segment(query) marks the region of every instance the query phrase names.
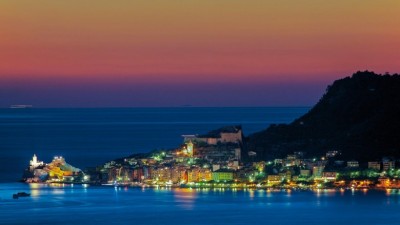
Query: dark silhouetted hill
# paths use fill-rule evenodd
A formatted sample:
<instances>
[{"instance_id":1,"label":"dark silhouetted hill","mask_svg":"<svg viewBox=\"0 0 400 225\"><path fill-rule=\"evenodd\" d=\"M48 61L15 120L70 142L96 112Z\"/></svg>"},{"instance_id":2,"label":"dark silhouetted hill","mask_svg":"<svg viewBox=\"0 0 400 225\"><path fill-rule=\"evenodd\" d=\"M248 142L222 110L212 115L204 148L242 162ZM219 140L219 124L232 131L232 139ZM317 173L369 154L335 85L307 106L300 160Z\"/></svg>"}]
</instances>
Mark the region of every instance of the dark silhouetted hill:
<instances>
[{"instance_id":1,"label":"dark silhouetted hill","mask_svg":"<svg viewBox=\"0 0 400 225\"><path fill-rule=\"evenodd\" d=\"M400 157L400 75L396 74L392 75L379 75L368 71L355 73L350 77L338 80L328 87L326 92L317 104L306 114L290 124L282 125L272 125L265 130L251 135L247 138L247 150L257 152L257 159L269 159L283 157L296 151L305 151L307 156L324 155L327 150L341 150L343 159L357 159L363 161L378 159L385 156Z\"/></svg>"}]
</instances>

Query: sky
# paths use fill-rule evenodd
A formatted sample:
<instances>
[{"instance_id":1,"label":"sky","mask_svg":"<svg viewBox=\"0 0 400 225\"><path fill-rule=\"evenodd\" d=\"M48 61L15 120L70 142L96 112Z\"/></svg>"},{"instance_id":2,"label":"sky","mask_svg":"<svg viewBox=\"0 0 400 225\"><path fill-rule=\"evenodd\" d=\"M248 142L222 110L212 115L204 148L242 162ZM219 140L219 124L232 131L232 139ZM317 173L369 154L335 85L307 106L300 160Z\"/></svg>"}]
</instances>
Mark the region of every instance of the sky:
<instances>
[{"instance_id":1,"label":"sky","mask_svg":"<svg viewBox=\"0 0 400 225\"><path fill-rule=\"evenodd\" d=\"M311 0L143 0L0 0L0 108L15 104L31 104L37 107L100 107L181 106L185 105L200 106L309 106L315 104L331 82L360 70L370 70L380 73L390 72L395 73L400 72L400 0L339 0L333 1Z\"/></svg>"}]
</instances>

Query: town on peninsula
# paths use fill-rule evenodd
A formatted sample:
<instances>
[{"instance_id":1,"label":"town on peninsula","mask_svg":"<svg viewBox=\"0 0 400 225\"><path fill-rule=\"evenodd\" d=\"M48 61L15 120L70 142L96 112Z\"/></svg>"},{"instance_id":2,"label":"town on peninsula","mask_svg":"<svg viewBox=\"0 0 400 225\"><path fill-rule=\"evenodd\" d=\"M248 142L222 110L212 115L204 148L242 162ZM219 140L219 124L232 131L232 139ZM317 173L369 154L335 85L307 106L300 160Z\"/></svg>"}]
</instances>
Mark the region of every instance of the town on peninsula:
<instances>
[{"instance_id":1,"label":"town on peninsula","mask_svg":"<svg viewBox=\"0 0 400 225\"><path fill-rule=\"evenodd\" d=\"M243 142L242 130L240 126L228 126L204 135L183 135L184 141L179 148L171 150L160 150L145 154L139 154L128 157L110 161L101 166L83 171L68 164L62 156L55 156L52 162L47 164L38 160L35 154L29 166L25 172L24 182L53 183L75 183L113 185L120 186L202 188L255 188L298 189L355 188L400 188L400 170L396 166L397 159L389 158L384 158L380 161L371 161L367 163L366 167L355 160L348 161L340 160L341 151L335 150L327 151L325 155L305 158L305 152L294 152L284 158L277 158L270 161L255 161L246 163L241 161ZM256 152L248 151L248 158L256 157Z\"/></svg>"},{"instance_id":2,"label":"town on peninsula","mask_svg":"<svg viewBox=\"0 0 400 225\"><path fill-rule=\"evenodd\" d=\"M24 172L23 181L30 183L59 183L149 187L206 188L226 188L291 189L364 189L375 188L400 189L400 151L399 134L400 96L398 87L400 87L400 75L381 75L366 71L356 73L352 76L334 82L321 99L307 114L287 125L271 125L267 130L245 137L241 125L223 127L201 135L182 135L183 143L174 149L156 150L149 153L136 154L107 162L94 168L80 169L68 164L62 156L56 156L51 163L41 162L35 154L29 166Z\"/></svg>"}]
</instances>

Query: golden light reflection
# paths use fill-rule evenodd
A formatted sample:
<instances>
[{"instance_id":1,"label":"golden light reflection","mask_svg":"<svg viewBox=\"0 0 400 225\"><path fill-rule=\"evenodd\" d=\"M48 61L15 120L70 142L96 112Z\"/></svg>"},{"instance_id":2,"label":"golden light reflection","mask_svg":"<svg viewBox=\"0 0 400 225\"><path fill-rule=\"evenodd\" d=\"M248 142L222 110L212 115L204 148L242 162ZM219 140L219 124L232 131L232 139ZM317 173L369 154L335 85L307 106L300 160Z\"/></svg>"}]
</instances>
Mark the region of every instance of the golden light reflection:
<instances>
[{"instance_id":1,"label":"golden light reflection","mask_svg":"<svg viewBox=\"0 0 400 225\"><path fill-rule=\"evenodd\" d=\"M40 189L39 191L40 185L41 184L34 183L30 183L29 185L30 189L30 193L32 197L36 197L40 195Z\"/></svg>"},{"instance_id":2,"label":"golden light reflection","mask_svg":"<svg viewBox=\"0 0 400 225\"><path fill-rule=\"evenodd\" d=\"M255 199L254 198L254 195L255 191L251 189L249 189L249 195L251 200Z\"/></svg>"},{"instance_id":3,"label":"golden light reflection","mask_svg":"<svg viewBox=\"0 0 400 225\"><path fill-rule=\"evenodd\" d=\"M268 197L272 197L271 189L267 189L266 192L267 193L266 196Z\"/></svg>"},{"instance_id":4,"label":"golden light reflection","mask_svg":"<svg viewBox=\"0 0 400 225\"><path fill-rule=\"evenodd\" d=\"M313 191L315 192L317 197L320 197L321 195L321 189L317 189Z\"/></svg>"},{"instance_id":5,"label":"golden light reflection","mask_svg":"<svg viewBox=\"0 0 400 225\"><path fill-rule=\"evenodd\" d=\"M186 189L174 189L173 193L175 201L180 206L185 209L189 210L193 209L194 205L194 202L197 196L197 191L193 189L189 188L189 189L184 188Z\"/></svg>"}]
</instances>

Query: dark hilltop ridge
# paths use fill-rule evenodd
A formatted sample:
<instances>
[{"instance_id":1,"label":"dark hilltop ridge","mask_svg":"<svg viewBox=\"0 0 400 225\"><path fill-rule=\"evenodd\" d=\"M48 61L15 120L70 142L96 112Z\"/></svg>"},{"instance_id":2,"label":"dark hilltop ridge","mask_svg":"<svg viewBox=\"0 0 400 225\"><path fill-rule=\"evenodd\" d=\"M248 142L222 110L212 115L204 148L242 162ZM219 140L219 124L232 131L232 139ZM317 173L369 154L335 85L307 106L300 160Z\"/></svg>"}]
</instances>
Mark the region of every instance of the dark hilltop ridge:
<instances>
[{"instance_id":1,"label":"dark hilltop ridge","mask_svg":"<svg viewBox=\"0 0 400 225\"><path fill-rule=\"evenodd\" d=\"M383 75L367 71L362 72L358 71L351 76L336 81L327 88L326 92L316 105L306 114L289 124L275 124L260 132L254 133L246 138L247 150L257 153L256 160L279 158L297 151L305 152L308 156L319 155L324 155L326 151L335 150L341 151L341 157L348 160L356 159L362 162L379 159L383 157L400 157L400 74L391 75L387 73Z\"/></svg>"}]
</instances>

